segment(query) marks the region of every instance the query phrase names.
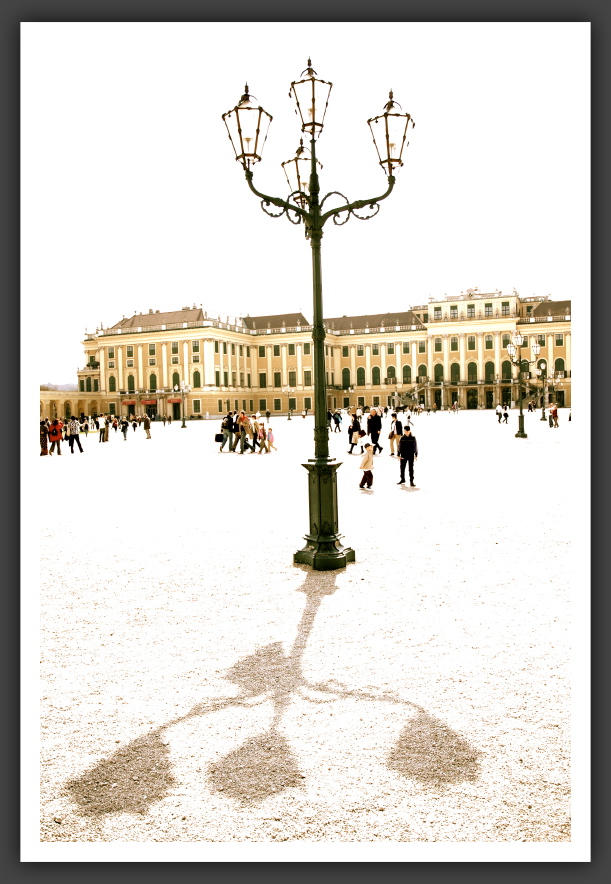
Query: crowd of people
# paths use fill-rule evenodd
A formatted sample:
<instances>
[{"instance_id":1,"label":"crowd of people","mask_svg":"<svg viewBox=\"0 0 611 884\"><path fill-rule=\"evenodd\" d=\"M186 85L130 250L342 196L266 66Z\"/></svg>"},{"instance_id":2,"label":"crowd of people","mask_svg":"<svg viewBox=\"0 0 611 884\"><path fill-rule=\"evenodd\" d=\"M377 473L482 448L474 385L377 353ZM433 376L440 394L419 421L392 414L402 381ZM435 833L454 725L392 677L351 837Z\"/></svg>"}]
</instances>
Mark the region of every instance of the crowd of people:
<instances>
[{"instance_id":1,"label":"crowd of people","mask_svg":"<svg viewBox=\"0 0 611 884\"><path fill-rule=\"evenodd\" d=\"M227 453L245 454L247 450L254 454L258 448L258 454L271 453L272 449L277 451L274 441L273 429L269 425L270 411L266 412L267 426L259 411L249 416L245 411L229 411L222 421L221 426L221 431L216 440L221 442L219 452L223 452L227 442ZM239 451L235 451L239 446Z\"/></svg>"},{"instance_id":2,"label":"crowd of people","mask_svg":"<svg viewBox=\"0 0 611 884\"><path fill-rule=\"evenodd\" d=\"M68 444L70 453L74 453L75 445L81 453L85 452L80 441L81 434L88 438L89 432L95 432L98 436L98 443L109 442L111 429L116 433L120 430L125 442L130 428L135 432L141 425L146 433L146 439L151 439L150 429L151 425L151 417L147 414L136 416L132 415L120 417L113 414L98 414L91 416L70 417L63 420L57 418L51 419L47 418L40 421L40 455L45 456L54 454L61 455L61 443ZM163 423L171 424L171 417L163 417Z\"/></svg>"}]
</instances>

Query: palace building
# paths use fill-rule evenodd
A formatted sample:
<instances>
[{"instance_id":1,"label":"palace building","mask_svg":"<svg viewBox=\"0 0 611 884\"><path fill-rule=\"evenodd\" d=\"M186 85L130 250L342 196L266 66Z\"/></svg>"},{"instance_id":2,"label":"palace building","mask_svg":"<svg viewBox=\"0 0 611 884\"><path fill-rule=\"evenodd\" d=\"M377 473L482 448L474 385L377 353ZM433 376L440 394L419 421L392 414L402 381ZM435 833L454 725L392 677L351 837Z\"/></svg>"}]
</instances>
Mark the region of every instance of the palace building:
<instances>
[{"instance_id":1,"label":"palace building","mask_svg":"<svg viewBox=\"0 0 611 884\"><path fill-rule=\"evenodd\" d=\"M325 318L327 404L330 409L359 405L394 406L416 402L443 410L457 401L461 409L492 409L498 404L518 404L518 369L509 359L507 347L515 330L523 334L522 360L533 361L532 342L541 346L535 364L521 363L523 395L526 400L534 398L539 405L550 392L561 407L571 405L571 302L542 297L523 298L516 293L468 291L400 312ZM85 366L78 371L78 392L41 391L41 415L47 417L101 413L167 415L186 418L217 417L231 410L283 413L313 409L314 391L312 327L301 313L236 318L211 316L199 307L184 307L176 311L139 313L85 336Z\"/></svg>"}]
</instances>

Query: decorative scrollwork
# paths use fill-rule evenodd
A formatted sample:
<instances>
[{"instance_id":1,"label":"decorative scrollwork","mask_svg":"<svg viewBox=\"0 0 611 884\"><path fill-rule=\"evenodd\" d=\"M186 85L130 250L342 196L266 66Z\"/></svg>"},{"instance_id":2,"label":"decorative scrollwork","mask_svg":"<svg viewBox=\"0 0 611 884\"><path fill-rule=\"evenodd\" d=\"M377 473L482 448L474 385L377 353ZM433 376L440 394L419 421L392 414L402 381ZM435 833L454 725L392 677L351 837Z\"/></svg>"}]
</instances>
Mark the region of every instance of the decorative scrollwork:
<instances>
[{"instance_id":1,"label":"decorative scrollwork","mask_svg":"<svg viewBox=\"0 0 611 884\"><path fill-rule=\"evenodd\" d=\"M283 210L277 213L270 211L265 207L273 204L268 200L261 200L261 206L262 210L271 217L275 218L280 217L286 213L286 207L282 209Z\"/></svg>"},{"instance_id":2,"label":"decorative scrollwork","mask_svg":"<svg viewBox=\"0 0 611 884\"><path fill-rule=\"evenodd\" d=\"M373 202L366 207L370 210L372 210L370 214L366 215L359 215L355 210L351 210L353 215L360 220L369 220L377 215L380 209L379 203Z\"/></svg>"},{"instance_id":3,"label":"decorative scrollwork","mask_svg":"<svg viewBox=\"0 0 611 884\"><path fill-rule=\"evenodd\" d=\"M336 226L341 226L349 220L352 211L344 209L342 211L346 213L346 217L341 221L341 211L336 214L332 214L333 222Z\"/></svg>"},{"instance_id":4,"label":"decorative scrollwork","mask_svg":"<svg viewBox=\"0 0 611 884\"><path fill-rule=\"evenodd\" d=\"M346 196L340 192L336 191L332 191L325 195L320 204L321 211L325 202L330 196L337 195L341 197L346 203L350 203L349 202Z\"/></svg>"}]
</instances>

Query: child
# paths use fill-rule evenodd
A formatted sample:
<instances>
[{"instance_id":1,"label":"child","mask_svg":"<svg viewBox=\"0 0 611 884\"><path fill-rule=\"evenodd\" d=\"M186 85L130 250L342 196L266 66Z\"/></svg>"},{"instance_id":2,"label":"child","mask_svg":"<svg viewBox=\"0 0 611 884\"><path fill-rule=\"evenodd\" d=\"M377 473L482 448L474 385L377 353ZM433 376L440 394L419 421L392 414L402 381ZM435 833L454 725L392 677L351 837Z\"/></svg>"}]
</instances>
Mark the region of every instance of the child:
<instances>
[{"instance_id":1,"label":"child","mask_svg":"<svg viewBox=\"0 0 611 884\"><path fill-rule=\"evenodd\" d=\"M360 483L359 488L363 489L366 484L368 489L370 489L373 481L373 475L372 471L374 467L374 458L372 444L368 441L364 446L364 454L360 464L360 469L363 470L363 475Z\"/></svg>"},{"instance_id":2,"label":"child","mask_svg":"<svg viewBox=\"0 0 611 884\"><path fill-rule=\"evenodd\" d=\"M258 434L259 454L262 454L264 452L269 453L267 442L267 434L265 426L263 422L260 423ZM254 452L254 444L253 446L253 454Z\"/></svg>"},{"instance_id":3,"label":"child","mask_svg":"<svg viewBox=\"0 0 611 884\"><path fill-rule=\"evenodd\" d=\"M277 449L274 443L274 438L271 426L267 431L267 435L268 451L271 453L272 448L277 451Z\"/></svg>"}]
</instances>

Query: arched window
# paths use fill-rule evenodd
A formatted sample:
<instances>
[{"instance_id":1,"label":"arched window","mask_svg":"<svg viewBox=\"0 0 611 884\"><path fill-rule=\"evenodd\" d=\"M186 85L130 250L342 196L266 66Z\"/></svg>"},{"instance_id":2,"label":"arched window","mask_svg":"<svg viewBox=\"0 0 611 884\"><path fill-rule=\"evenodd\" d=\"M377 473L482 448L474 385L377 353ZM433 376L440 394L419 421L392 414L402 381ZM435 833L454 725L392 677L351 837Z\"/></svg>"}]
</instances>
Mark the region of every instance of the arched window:
<instances>
[{"instance_id":1,"label":"arched window","mask_svg":"<svg viewBox=\"0 0 611 884\"><path fill-rule=\"evenodd\" d=\"M149 390L152 392L157 390L157 382L156 373L155 375L154 373L150 375L149 382Z\"/></svg>"},{"instance_id":2,"label":"arched window","mask_svg":"<svg viewBox=\"0 0 611 884\"><path fill-rule=\"evenodd\" d=\"M173 387L180 386L180 380L178 372L174 372L172 376L172 385Z\"/></svg>"},{"instance_id":3,"label":"arched window","mask_svg":"<svg viewBox=\"0 0 611 884\"><path fill-rule=\"evenodd\" d=\"M387 378L392 378L393 380L396 379L396 371L395 366L391 365L387 367Z\"/></svg>"},{"instance_id":4,"label":"arched window","mask_svg":"<svg viewBox=\"0 0 611 884\"><path fill-rule=\"evenodd\" d=\"M357 386L364 386L365 384L365 370L363 367L359 367L358 369L357 367Z\"/></svg>"},{"instance_id":5,"label":"arched window","mask_svg":"<svg viewBox=\"0 0 611 884\"><path fill-rule=\"evenodd\" d=\"M372 368L372 385L380 385L380 369L377 365Z\"/></svg>"},{"instance_id":6,"label":"arched window","mask_svg":"<svg viewBox=\"0 0 611 884\"><path fill-rule=\"evenodd\" d=\"M110 376L109 379L109 392L116 392L116 381L114 376Z\"/></svg>"},{"instance_id":7,"label":"arched window","mask_svg":"<svg viewBox=\"0 0 611 884\"><path fill-rule=\"evenodd\" d=\"M520 367L520 371L528 376L529 372L529 365L528 360L524 359L522 359Z\"/></svg>"},{"instance_id":8,"label":"arched window","mask_svg":"<svg viewBox=\"0 0 611 884\"><path fill-rule=\"evenodd\" d=\"M485 380L488 384L494 382L495 376L495 367L494 362L488 361L485 365Z\"/></svg>"},{"instance_id":9,"label":"arched window","mask_svg":"<svg viewBox=\"0 0 611 884\"><path fill-rule=\"evenodd\" d=\"M556 358L555 361L555 371L560 371L564 372L565 368L565 363L563 358Z\"/></svg>"},{"instance_id":10,"label":"arched window","mask_svg":"<svg viewBox=\"0 0 611 884\"><path fill-rule=\"evenodd\" d=\"M407 365L404 365L402 375L403 373L403 384L407 384L411 383L411 366Z\"/></svg>"},{"instance_id":11,"label":"arched window","mask_svg":"<svg viewBox=\"0 0 611 884\"><path fill-rule=\"evenodd\" d=\"M79 382L79 391L84 392L85 390L85 384L84 379L80 379Z\"/></svg>"},{"instance_id":12,"label":"arched window","mask_svg":"<svg viewBox=\"0 0 611 884\"><path fill-rule=\"evenodd\" d=\"M470 362L467 367L468 375L468 383L475 383L477 380L477 364L474 362Z\"/></svg>"},{"instance_id":13,"label":"arched window","mask_svg":"<svg viewBox=\"0 0 611 884\"><path fill-rule=\"evenodd\" d=\"M427 368L425 364L421 364L418 369L418 378L422 378L426 377L427 373Z\"/></svg>"},{"instance_id":14,"label":"arched window","mask_svg":"<svg viewBox=\"0 0 611 884\"><path fill-rule=\"evenodd\" d=\"M345 367L342 371L342 388L347 389L350 385L350 369Z\"/></svg>"},{"instance_id":15,"label":"arched window","mask_svg":"<svg viewBox=\"0 0 611 884\"><path fill-rule=\"evenodd\" d=\"M436 383L443 381L443 364L438 364L434 366L434 378Z\"/></svg>"},{"instance_id":16,"label":"arched window","mask_svg":"<svg viewBox=\"0 0 611 884\"><path fill-rule=\"evenodd\" d=\"M97 378L94 378L93 381L93 391L95 392L99 391L99 382Z\"/></svg>"},{"instance_id":17,"label":"arched window","mask_svg":"<svg viewBox=\"0 0 611 884\"><path fill-rule=\"evenodd\" d=\"M459 363L452 363L451 368L451 384L458 384L460 380L460 368Z\"/></svg>"},{"instance_id":18,"label":"arched window","mask_svg":"<svg viewBox=\"0 0 611 884\"><path fill-rule=\"evenodd\" d=\"M195 371L193 377L193 384L194 388L200 388L201 386L201 376L199 371Z\"/></svg>"},{"instance_id":19,"label":"arched window","mask_svg":"<svg viewBox=\"0 0 611 884\"><path fill-rule=\"evenodd\" d=\"M135 388L135 385L134 376L130 374L127 379L127 388L129 392L134 392Z\"/></svg>"},{"instance_id":20,"label":"arched window","mask_svg":"<svg viewBox=\"0 0 611 884\"><path fill-rule=\"evenodd\" d=\"M86 380L86 391L90 392L92 390L91 377L87 377Z\"/></svg>"},{"instance_id":21,"label":"arched window","mask_svg":"<svg viewBox=\"0 0 611 884\"><path fill-rule=\"evenodd\" d=\"M512 376L512 365L510 361L503 361L501 368L501 380L511 380Z\"/></svg>"}]
</instances>

